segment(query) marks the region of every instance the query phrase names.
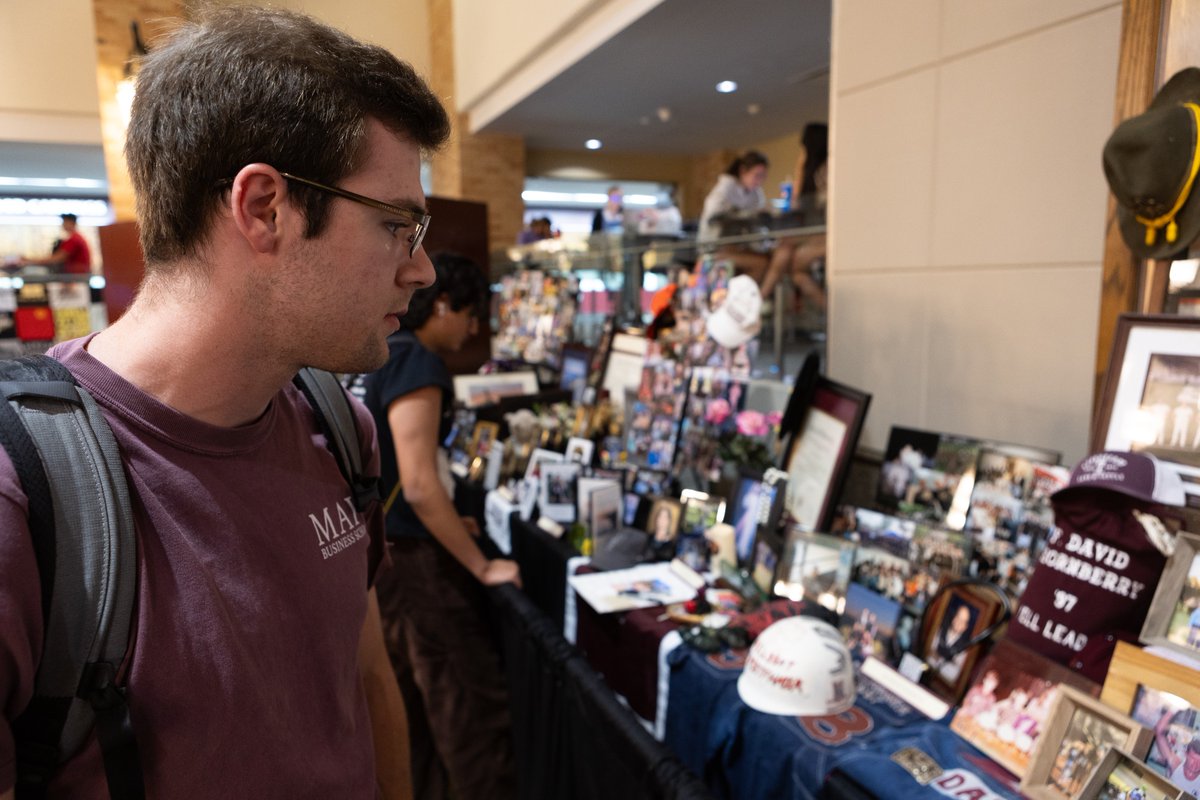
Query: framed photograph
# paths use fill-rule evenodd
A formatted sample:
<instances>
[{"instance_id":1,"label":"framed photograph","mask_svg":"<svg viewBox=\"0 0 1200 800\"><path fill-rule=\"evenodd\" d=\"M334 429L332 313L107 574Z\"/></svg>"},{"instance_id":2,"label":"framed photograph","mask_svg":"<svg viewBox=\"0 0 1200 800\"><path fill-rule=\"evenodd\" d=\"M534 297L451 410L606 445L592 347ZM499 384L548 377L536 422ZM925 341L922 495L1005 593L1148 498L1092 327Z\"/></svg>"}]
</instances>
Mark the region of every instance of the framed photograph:
<instances>
[{"instance_id":1,"label":"framed photograph","mask_svg":"<svg viewBox=\"0 0 1200 800\"><path fill-rule=\"evenodd\" d=\"M591 465L594 448L594 442L589 439L578 437L571 437L568 441L565 452L565 460L587 466Z\"/></svg>"},{"instance_id":2,"label":"framed photograph","mask_svg":"<svg viewBox=\"0 0 1200 800\"><path fill-rule=\"evenodd\" d=\"M591 493L589 507L589 529L593 538L599 534L615 530L621 526L623 506L621 487L615 483L608 483L594 489Z\"/></svg>"},{"instance_id":3,"label":"framed photograph","mask_svg":"<svg viewBox=\"0 0 1200 800\"><path fill-rule=\"evenodd\" d=\"M914 520L961 531L965 526L976 465L984 443L977 439L936 432L892 426L880 471L876 500L883 508Z\"/></svg>"},{"instance_id":4,"label":"framed photograph","mask_svg":"<svg viewBox=\"0 0 1200 800\"><path fill-rule=\"evenodd\" d=\"M1032 754L1029 767L1020 785L1021 791L1033 800L1069 800L1077 796L1108 751L1117 748L1139 758L1145 755L1153 735L1151 731L1131 718L1069 686L1061 686L1049 712L1049 716Z\"/></svg>"},{"instance_id":5,"label":"framed photograph","mask_svg":"<svg viewBox=\"0 0 1200 800\"><path fill-rule=\"evenodd\" d=\"M539 503L541 514L557 522L568 523L576 521L577 511L577 482L581 466L574 463L543 463L540 472L540 488Z\"/></svg>"},{"instance_id":6,"label":"framed photograph","mask_svg":"<svg viewBox=\"0 0 1200 800\"><path fill-rule=\"evenodd\" d=\"M1000 620L1004 612L1003 600L996 593L971 584L949 585L925 611L923 640L920 644L919 654L929 667L927 678L929 688L944 699L953 703L963 696L974 666L986 642L963 648L966 643Z\"/></svg>"},{"instance_id":7,"label":"framed photograph","mask_svg":"<svg viewBox=\"0 0 1200 800\"><path fill-rule=\"evenodd\" d=\"M486 459L493 444L498 440L500 429L499 423L488 421L480 421L475 424L471 441L471 453L474 457Z\"/></svg>"},{"instance_id":8,"label":"framed photograph","mask_svg":"<svg viewBox=\"0 0 1200 800\"><path fill-rule=\"evenodd\" d=\"M1094 693L1096 686L1073 670L1005 639L1000 639L981 663L975 679L951 721L950 728L1019 778L1026 774L1035 745L1048 720L1049 711L1059 685L1070 685L1088 694Z\"/></svg>"},{"instance_id":9,"label":"framed photograph","mask_svg":"<svg viewBox=\"0 0 1200 800\"><path fill-rule=\"evenodd\" d=\"M1160 646L1180 653L1192 659L1200 660L1200 535L1181 531L1176 536L1176 549L1165 566L1144 623L1140 638L1146 644Z\"/></svg>"},{"instance_id":10,"label":"framed photograph","mask_svg":"<svg viewBox=\"0 0 1200 800\"><path fill-rule=\"evenodd\" d=\"M1132 755L1117 748L1111 748L1101 760L1078 795L1078 800L1195 800L1194 795L1183 790L1154 772Z\"/></svg>"},{"instance_id":11,"label":"framed photograph","mask_svg":"<svg viewBox=\"0 0 1200 800\"><path fill-rule=\"evenodd\" d=\"M454 396L456 401L468 408L477 408L496 403L503 398L537 394L539 390L536 371L526 371L499 373L480 375L474 374L453 376Z\"/></svg>"},{"instance_id":12,"label":"framed photograph","mask_svg":"<svg viewBox=\"0 0 1200 800\"><path fill-rule=\"evenodd\" d=\"M762 473L752 470L743 470L738 482L730 517L735 533L735 551L740 565L749 569L757 562L761 561L757 553L757 544L762 543L774 551L776 558L782 553L782 536L778 533L786 493L787 475L782 470L770 469Z\"/></svg>"},{"instance_id":13,"label":"framed photograph","mask_svg":"<svg viewBox=\"0 0 1200 800\"><path fill-rule=\"evenodd\" d=\"M1125 642L1118 642L1105 681L1100 699L1112 707L1127 714L1152 732L1154 738L1144 759L1149 767L1194 795L1200 791L1200 672L1185 665L1162 657Z\"/></svg>"},{"instance_id":14,"label":"framed photograph","mask_svg":"<svg viewBox=\"0 0 1200 800\"><path fill-rule=\"evenodd\" d=\"M1123 314L1118 319L1110 361L1106 374L1092 434L1091 452L1106 450L1135 450L1148 452L1161 459L1175 463L1184 479L1188 507L1200 505L1200 365L1200 319L1171 315L1147 315Z\"/></svg>"},{"instance_id":15,"label":"framed photograph","mask_svg":"<svg viewBox=\"0 0 1200 800\"><path fill-rule=\"evenodd\" d=\"M673 498L657 497L650 506L647 518L646 530L650 534L653 545L657 546L676 541L682 517L683 508L681 502Z\"/></svg>"},{"instance_id":16,"label":"framed photograph","mask_svg":"<svg viewBox=\"0 0 1200 800\"><path fill-rule=\"evenodd\" d=\"M541 468L543 464L552 463L560 463L565 459L562 453L541 448L535 448L530 456L526 469L524 478L536 480L540 477Z\"/></svg>"},{"instance_id":17,"label":"framed photograph","mask_svg":"<svg viewBox=\"0 0 1200 800\"><path fill-rule=\"evenodd\" d=\"M842 609L854 561L855 543L840 537L811 533L794 526L787 535L774 577L774 585L765 591L794 600L810 599L837 613Z\"/></svg>"},{"instance_id":18,"label":"framed photograph","mask_svg":"<svg viewBox=\"0 0 1200 800\"><path fill-rule=\"evenodd\" d=\"M724 519L726 510L725 498L713 496L701 491L684 489L681 494L680 500L683 507L683 512L677 542L676 556L690 567L698 571L707 569L710 556L708 541L704 538L704 532Z\"/></svg>"},{"instance_id":19,"label":"framed photograph","mask_svg":"<svg viewBox=\"0 0 1200 800\"><path fill-rule=\"evenodd\" d=\"M823 377L817 379L810 404L795 434L789 437L783 462L788 478L785 508L794 522L809 531L828 530L836 510L836 500L840 495L870 402L870 395Z\"/></svg>"},{"instance_id":20,"label":"framed photograph","mask_svg":"<svg viewBox=\"0 0 1200 800\"><path fill-rule=\"evenodd\" d=\"M591 349L583 345L567 343L562 346L560 358L559 388L573 390L587 385L592 355Z\"/></svg>"},{"instance_id":21,"label":"framed photograph","mask_svg":"<svg viewBox=\"0 0 1200 800\"><path fill-rule=\"evenodd\" d=\"M845 605L841 617L840 628L853 658L864 660L869 657L874 657L889 663L893 661L894 641L902 610L901 604L863 586L851 583L847 588Z\"/></svg>"}]
</instances>

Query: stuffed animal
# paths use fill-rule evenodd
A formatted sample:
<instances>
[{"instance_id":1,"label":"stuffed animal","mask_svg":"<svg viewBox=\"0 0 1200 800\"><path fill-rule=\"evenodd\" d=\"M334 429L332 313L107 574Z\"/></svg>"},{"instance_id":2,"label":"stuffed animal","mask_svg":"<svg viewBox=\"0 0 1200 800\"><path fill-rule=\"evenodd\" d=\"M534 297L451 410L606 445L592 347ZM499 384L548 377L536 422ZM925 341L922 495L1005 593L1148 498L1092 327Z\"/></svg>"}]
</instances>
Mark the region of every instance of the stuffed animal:
<instances>
[{"instance_id":1,"label":"stuffed animal","mask_svg":"<svg viewBox=\"0 0 1200 800\"><path fill-rule=\"evenodd\" d=\"M532 452L541 433L541 427L538 416L528 409L521 409L504 415L510 434L505 443L501 472L503 477L518 477L523 476Z\"/></svg>"}]
</instances>

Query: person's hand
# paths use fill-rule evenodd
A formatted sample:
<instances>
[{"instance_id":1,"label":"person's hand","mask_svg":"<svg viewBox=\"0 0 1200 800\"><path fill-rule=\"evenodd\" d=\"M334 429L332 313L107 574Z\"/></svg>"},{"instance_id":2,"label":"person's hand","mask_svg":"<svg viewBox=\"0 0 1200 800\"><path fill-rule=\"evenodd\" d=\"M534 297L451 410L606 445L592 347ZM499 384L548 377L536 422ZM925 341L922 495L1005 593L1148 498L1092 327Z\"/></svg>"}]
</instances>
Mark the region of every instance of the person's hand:
<instances>
[{"instance_id":1,"label":"person's hand","mask_svg":"<svg viewBox=\"0 0 1200 800\"><path fill-rule=\"evenodd\" d=\"M480 578L481 583L486 586L495 586L505 583L512 583L520 588L521 584L519 568L516 562L506 559L493 559L488 561Z\"/></svg>"},{"instance_id":2,"label":"person's hand","mask_svg":"<svg viewBox=\"0 0 1200 800\"><path fill-rule=\"evenodd\" d=\"M477 538L481 537L481 530L477 521L474 517L464 516L461 519L467 531L472 537Z\"/></svg>"}]
</instances>

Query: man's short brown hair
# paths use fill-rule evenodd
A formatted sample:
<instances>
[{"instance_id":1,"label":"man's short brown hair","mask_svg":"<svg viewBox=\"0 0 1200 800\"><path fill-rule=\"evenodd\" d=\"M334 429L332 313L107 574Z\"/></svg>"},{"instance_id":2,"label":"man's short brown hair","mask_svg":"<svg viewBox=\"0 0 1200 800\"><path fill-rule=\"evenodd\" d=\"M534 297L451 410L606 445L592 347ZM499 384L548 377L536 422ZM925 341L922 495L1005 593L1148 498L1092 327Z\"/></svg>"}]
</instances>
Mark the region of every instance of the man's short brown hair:
<instances>
[{"instance_id":1,"label":"man's short brown hair","mask_svg":"<svg viewBox=\"0 0 1200 800\"><path fill-rule=\"evenodd\" d=\"M449 135L449 120L440 102L412 67L379 46L362 43L305 15L288 11L255 7L213 8L179 27L167 42L153 45L139 74L125 150L136 198L146 267L197 253L221 199L220 180L233 177L245 164L262 163L333 186L362 163L366 119L374 118L426 151L439 147ZM306 236L319 236L327 217L330 196L292 183L289 189L300 201L307 219Z\"/></svg>"}]
</instances>

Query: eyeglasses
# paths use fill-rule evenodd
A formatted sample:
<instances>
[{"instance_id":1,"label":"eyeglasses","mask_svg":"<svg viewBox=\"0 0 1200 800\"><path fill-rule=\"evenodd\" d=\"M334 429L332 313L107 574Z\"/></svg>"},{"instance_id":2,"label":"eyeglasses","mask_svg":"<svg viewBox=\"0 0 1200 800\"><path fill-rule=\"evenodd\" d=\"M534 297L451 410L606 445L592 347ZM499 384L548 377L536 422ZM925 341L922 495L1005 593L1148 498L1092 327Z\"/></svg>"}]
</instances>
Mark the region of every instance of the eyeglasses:
<instances>
[{"instance_id":1,"label":"eyeglasses","mask_svg":"<svg viewBox=\"0 0 1200 800\"><path fill-rule=\"evenodd\" d=\"M413 210L397 206L377 200L342 189L322 184L311 180L287 173L279 173L285 178L325 192L401 217L412 222L415 228L409 239L410 247L409 256L414 257L417 250L421 245L427 231L431 218L429 214L422 214Z\"/></svg>"}]
</instances>

